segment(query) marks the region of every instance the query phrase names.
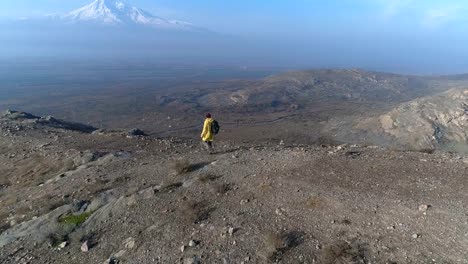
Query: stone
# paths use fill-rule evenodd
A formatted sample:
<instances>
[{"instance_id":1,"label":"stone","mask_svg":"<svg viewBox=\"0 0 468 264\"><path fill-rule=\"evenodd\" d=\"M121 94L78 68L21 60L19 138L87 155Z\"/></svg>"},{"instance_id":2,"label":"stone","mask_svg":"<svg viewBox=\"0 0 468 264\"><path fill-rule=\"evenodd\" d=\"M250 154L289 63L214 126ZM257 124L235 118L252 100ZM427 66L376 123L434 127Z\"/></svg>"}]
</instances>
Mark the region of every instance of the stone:
<instances>
[{"instance_id":1,"label":"stone","mask_svg":"<svg viewBox=\"0 0 468 264\"><path fill-rule=\"evenodd\" d=\"M89 248L88 241L85 241L81 246L81 251L84 252L88 252L89 250Z\"/></svg>"},{"instance_id":2,"label":"stone","mask_svg":"<svg viewBox=\"0 0 468 264\"><path fill-rule=\"evenodd\" d=\"M283 214L283 209L281 208L277 208L275 211L275 212L278 216L282 216Z\"/></svg>"},{"instance_id":3,"label":"stone","mask_svg":"<svg viewBox=\"0 0 468 264\"><path fill-rule=\"evenodd\" d=\"M422 205L421 205L418 207L419 211L425 212L426 211L430 208L430 205L426 205L424 204Z\"/></svg>"},{"instance_id":4,"label":"stone","mask_svg":"<svg viewBox=\"0 0 468 264\"><path fill-rule=\"evenodd\" d=\"M414 239L416 239L420 237L421 236L417 234L413 234L412 237Z\"/></svg>"},{"instance_id":5,"label":"stone","mask_svg":"<svg viewBox=\"0 0 468 264\"><path fill-rule=\"evenodd\" d=\"M181 252L184 252L185 251L185 247L187 246L184 245L180 247Z\"/></svg>"},{"instance_id":6,"label":"stone","mask_svg":"<svg viewBox=\"0 0 468 264\"><path fill-rule=\"evenodd\" d=\"M184 264L201 264L201 262L199 258L195 256L193 257L185 258L184 260Z\"/></svg>"},{"instance_id":7,"label":"stone","mask_svg":"<svg viewBox=\"0 0 468 264\"><path fill-rule=\"evenodd\" d=\"M118 260L112 257L108 259L102 264L118 264L119 262Z\"/></svg>"},{"instance_id":8,"label":"stone","mask_svg":"<svg viewBox=\"0 0 468 264\"><path fill-rule=\"evenodd\" d=\"M146 133L140 129L136 128L135 128L128 131L128 135L129 137L140 136L146 136Z\"/></svg>"},{"instance_id":9,"label":"stone","mask_svg":"<svg viewBox=\"0 0 468 264\"><path fill-rule=\"evenodd\" d=\"M60 243L57 248L59 250L63 249L64 248L68 245L68 242L64 241L65 242Z\"/></svg>"},{"instance_id":10,"label":"stone","mask_svg":"<svg viewBox=\"0 0 468 264\"><path fill-rule=\"evenodd\" d=\"M190 240L188 244L189 247L195 247L198 243L198 242L194 240Z\"/></svg>"},{"instance_id":11,"label":"stone","mask_svg":"<svg viewBox=\"0 0 468 264\"><path fill-rule=\"evenodd\" d=\"M229 235L231 235L232 236L236 230L234 229L236 228L230 227L229 227L228 231Z\"/></svg>"},{"instance_id":12,"label":"stone","mask_svg":"<svg viewBox=\"0 0 468 264\"><path fill-rule=\"evenodd\" d=\"M124 242L124 244L125 248L130 249L131 249L135 248L136 244L136 242L134 238L131 237L127 238Z\"/></svg>"}]
</instances>

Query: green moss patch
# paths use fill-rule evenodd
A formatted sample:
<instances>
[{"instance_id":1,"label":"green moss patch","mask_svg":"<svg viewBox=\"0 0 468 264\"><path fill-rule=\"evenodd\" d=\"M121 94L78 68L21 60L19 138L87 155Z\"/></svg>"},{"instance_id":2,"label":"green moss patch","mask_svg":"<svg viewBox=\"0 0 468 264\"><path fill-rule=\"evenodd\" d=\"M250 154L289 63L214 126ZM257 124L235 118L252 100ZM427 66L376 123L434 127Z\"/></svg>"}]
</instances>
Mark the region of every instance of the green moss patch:
<instances>
[{"instance_id":1,"label":"green moss patch","mask_svg":"<svg viewBox=\"0 0 468 264\"><path fill-rule=\"evenodd\" d=\"M92 214L92 212L87 212L77 215L67 215L63 217L60 218L59 221L60 224L71 225L78 226L85 222Z\"/></svg>"}]
</instances>

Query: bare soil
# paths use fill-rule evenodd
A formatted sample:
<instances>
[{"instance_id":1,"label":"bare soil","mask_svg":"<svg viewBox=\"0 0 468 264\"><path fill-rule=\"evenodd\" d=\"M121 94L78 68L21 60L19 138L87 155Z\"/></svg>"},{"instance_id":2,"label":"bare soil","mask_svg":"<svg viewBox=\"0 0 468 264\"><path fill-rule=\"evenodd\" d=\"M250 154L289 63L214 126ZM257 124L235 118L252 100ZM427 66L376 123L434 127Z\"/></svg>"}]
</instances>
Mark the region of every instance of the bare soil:
<instances>
[{"instance_id":1,"label":"bare soil","mask_svg":"<svg viewBox=\"0 0 468 264\"><path fill-rule=\"evenodd\" d=\"M127 138L124 133L110 132L88 134L2 119L0 143L0 263L123 263L468 263L468 210L466 205L468 184L468 158L448 153L437 152L433 154L397 151L371 146L284 145L271 142L259 144L231 141L226 138L216 141L216 154L212 155L203 152L197 139L158 138L154 136ZM85 253L81 249L84 242L90 247Z\"/></svg>"}]
</instances>

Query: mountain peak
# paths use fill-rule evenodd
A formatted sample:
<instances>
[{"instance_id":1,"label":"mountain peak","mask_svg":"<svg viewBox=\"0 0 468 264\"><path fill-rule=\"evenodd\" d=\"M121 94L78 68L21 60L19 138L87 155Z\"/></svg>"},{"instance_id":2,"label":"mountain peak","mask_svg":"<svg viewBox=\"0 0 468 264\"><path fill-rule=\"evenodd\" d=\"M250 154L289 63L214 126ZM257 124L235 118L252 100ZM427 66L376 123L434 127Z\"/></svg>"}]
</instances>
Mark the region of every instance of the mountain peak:
<instances>
[{"instance_id":1,"label":"mountain peak","mask_svg":"<svg viewBox=\"0 0 468 264\"><path fill-rule=\"evenodd\" d=\"M110 25L132 25L147 26L162 29L191 30L196 28L189 23L175 20L168 20L154 15L137 7L130 5L126 0L96 0L91 3L68 13L62 17L68 21L74 23L84 23L82 22Z\"/></svg>"}]
</instances>

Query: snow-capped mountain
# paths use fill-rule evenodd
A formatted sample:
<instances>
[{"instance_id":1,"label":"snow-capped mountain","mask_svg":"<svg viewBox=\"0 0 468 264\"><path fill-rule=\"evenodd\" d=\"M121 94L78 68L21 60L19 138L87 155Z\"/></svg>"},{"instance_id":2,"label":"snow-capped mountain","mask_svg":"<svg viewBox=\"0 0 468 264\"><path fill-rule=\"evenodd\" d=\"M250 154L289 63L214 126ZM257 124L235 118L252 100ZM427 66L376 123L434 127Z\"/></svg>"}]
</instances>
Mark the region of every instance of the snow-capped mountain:
<instances>
[{"instance_id":1,"label":"snow-capped mountain","mask_svg":"<svg viewBox=\"0 0 468 264\"><path fill-rule=\"evenodd\" d=\"M203 28L194 26L189 23L159 17L132 5L124 0L88 0L93 2L69 13L63 14L52 14L44 16L18 20L0 21L0 56L3 51L16 50L18 56L45 54L49 56L77 57L86 56L101 58L118 57L139 58L153 55L159 58L176 58L187 60L191 56L198 56L201 50L207 50L206 54L212 54L219 44L224 41L224 36Z\"/></svg>"},{"instance_id":2,"label":"snow-capped mountain","mask_svg":"<svg viewBox=\"0 0 468 264\"><path fill-rule=\"evenodd\" d=\"M96 0L93 2L62 16L61 18L66 21L74 23L81 23L85 22L90 23L94 23L108 25L136 25L152 27L160 29L181 30L196 30L198 29L191 24L186 22L175 20L168 20L154 15L137 7L131 5L124 0Z\"/></svg>"}]
</instances>

